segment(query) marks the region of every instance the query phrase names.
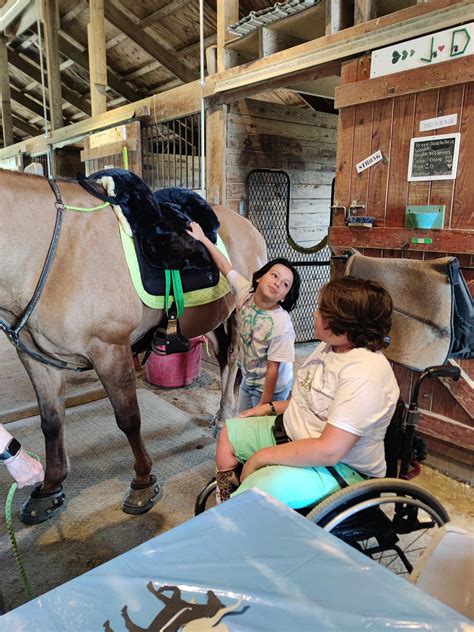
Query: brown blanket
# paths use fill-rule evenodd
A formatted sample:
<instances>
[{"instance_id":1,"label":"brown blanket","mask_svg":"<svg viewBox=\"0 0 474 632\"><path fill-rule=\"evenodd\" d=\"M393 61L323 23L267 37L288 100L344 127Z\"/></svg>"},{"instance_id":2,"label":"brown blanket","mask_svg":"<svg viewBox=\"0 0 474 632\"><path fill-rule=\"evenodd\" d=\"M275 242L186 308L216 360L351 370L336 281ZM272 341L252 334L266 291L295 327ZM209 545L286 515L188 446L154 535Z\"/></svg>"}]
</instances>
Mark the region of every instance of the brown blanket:
<instances>
[{"instance_id":1,"label":"brown blanket","mask_svg":"<svg viewBox=\"0 0 474 632\"><path fill-rule=\"evenodd\" d=\"M388 290L392 297L394 305L393 322L390 334L392 341L385 353L389 360L417 370L422 370L429 366L446 363L451 346L452 324L452 290L447 267L451 257L446 257L426 261L410 259L367 257L356 252L350 257L344 274L377 281Z\"/></svg>"}]
</instances>

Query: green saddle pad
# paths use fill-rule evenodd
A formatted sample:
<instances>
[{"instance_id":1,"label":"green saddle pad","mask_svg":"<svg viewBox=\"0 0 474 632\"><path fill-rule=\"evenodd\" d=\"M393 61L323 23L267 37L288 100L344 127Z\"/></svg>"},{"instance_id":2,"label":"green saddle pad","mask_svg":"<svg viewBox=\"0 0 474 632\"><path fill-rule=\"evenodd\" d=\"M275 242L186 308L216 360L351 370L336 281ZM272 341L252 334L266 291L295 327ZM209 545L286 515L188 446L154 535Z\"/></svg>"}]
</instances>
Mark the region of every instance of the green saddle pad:
<instances>
[{"instance_id":1,"label":"green saddle pad","mask_svg":"<svg viewBox=\"0 0 474 632\"><path fill-rule=\"evenodd\" d=\"M154 309L165 309L165 297L153 295L147 292L143 286L137 257L133 240L133 238L127 235L119 224L121 238L127 263L134 286L141 301L147 306ZM218 284L212 287L196 290L184 293L184 307L189 307L207 304L213 302L226 295L230 290L227 279L220 273ZM216 244L219 249L226 257L230 262L226 247L218 234ZM173 298L169 297L168 307L170 307Z\"/></svg>"}]
</instances>

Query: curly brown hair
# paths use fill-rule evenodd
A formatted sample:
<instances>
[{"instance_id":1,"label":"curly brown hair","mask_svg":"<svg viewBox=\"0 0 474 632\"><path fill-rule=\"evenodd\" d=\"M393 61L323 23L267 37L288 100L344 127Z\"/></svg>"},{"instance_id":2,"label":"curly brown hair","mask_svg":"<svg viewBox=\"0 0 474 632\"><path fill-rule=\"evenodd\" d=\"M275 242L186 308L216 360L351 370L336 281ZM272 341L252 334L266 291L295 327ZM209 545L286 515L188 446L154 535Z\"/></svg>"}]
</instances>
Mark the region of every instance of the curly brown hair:
<instances>
[{"instance_id":1,"label":"curly brown hair","mask_svg":"<svg viewBox=\"0 0 474 632\"><path fill-rule=\"evenodd\" d=\"M364 280L349 276L345 276L329 282L321 290L319 295L318 306L320 313L326 320L333 333L337 335L346 334L350 342L356 347L364 347L372 351L377 351L387 346L390 340L388 336L391 326L391 318L393 303L390 294L378 283L371 280Z\"/></svg>"}]
</instances>

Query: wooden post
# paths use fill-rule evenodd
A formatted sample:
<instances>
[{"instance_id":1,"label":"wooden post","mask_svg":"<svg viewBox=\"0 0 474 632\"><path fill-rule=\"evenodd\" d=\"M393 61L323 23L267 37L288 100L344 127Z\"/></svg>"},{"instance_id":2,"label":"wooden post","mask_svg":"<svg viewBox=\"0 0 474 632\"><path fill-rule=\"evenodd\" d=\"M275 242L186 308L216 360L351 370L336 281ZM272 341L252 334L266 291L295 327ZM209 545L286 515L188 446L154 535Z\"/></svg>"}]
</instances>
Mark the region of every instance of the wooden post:
<instances>
[{"instance_id":1,"label":"wooden post","mask_svg":"<svg viewBox=\"0 0 474 632\"><path fill-rule=\"evenodd\" d=\"M227 117L228 106L224 105L208 109L206 115L206 146L207 200L211 203L225 205L226 201L225 182L225 169Z\"/></svg>"},{"instance_id":2,"label":"wooden post","mask_svg":"<svg viewBox=\"0 0 474 632\"><path fill-rule=\"evenodd\" d=\"M217 0L217 73L221 72L237 64L238 55L236 51L231 51L224 48L225 43L229 37L227 30L228 26L238 21L239 17L239 0Z\"/></svg>"},{"instance_id":3,"label":"wooden post","mask_svg":"<svg viewBox=\"0 0 474 632\"><path fill-rule=\"evenodd\" d=\"M106 49L105 34L104 0L90 0L90 20L87 26L87 30L89 50L89 70L90 78L91 110L92 116L106 112L107 108L106 99L107 77Z\"/></svg>"},{"instance_id":4,"label":"wooden post","mask_svg":"<svg viewBox=\"0 0 474 632\"><path fill-rule=\"evenodd\" d=\"M12 144L14 140L13 133L13 128L11 104L9 80L8 63L7 40L3 35L0 35L0 68L3 68L0 79L0 102L3 130L3 142L5 147Z\"/></svg>"},{"instance_id":5,"label":"wooden post","mask_svg":"<svg viewBox=\"0 0 474 632\"><path fill-rule=\"evenodd\" d=\"M326 0L326 28L325 32L327 36L354 25L354 0Z\"/></svg>"},{"instance_id":6,"label":"wooden post","mask_svg":"<svg viewBox=\"0 0 474 632\"><path fill-rule=\"evenodd\" d=\"M378 0L355 0L354 7L354 24L356 25L373 19L378 16Z\"/></svg>"},{"instance_id":7,"label":"wooden post","mask_svg":"<svg viewBox=\"0 0 474 632\"><path fill-rule=\"evenodd\" d=\"M48 87L51 118L51 126L52 130L63 128L61 81L59 59L58 35L59 23L58 0L41 0L41 16L44 28L46 56L48 79Z\"/></svg>"}]
</instances>

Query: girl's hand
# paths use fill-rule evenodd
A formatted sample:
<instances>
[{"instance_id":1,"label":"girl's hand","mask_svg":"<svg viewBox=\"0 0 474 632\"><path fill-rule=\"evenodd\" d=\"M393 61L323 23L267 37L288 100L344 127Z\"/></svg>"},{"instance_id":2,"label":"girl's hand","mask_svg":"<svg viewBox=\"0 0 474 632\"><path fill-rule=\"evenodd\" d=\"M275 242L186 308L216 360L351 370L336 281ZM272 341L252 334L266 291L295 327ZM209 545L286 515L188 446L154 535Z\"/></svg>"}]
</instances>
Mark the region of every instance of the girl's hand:
<instances>
[{"instance_id":1,"label":"girl's hand","mask_svg":"<svg viewBox=\"0 0 474 632\"><path fill-rule=\"evenodd\" d=\"M271 414L270 409L270 405L267 403L263 404L259 404L254 407L241 412L238 416L240 418L254 417L265 416L270 416Z\"/></svg>"},{"instance_id":2,"label":"girl's hand","mask_svg":"<svg viewBox=\"0 0 474 632\"><path fill-rule=\"evenodd\" d=\"M191 222L186 232L196 239L197 241L201 241L202 242L205 238L206 240L206 236L200 225L196 222Z\"/></svg>"}]
</instances>

